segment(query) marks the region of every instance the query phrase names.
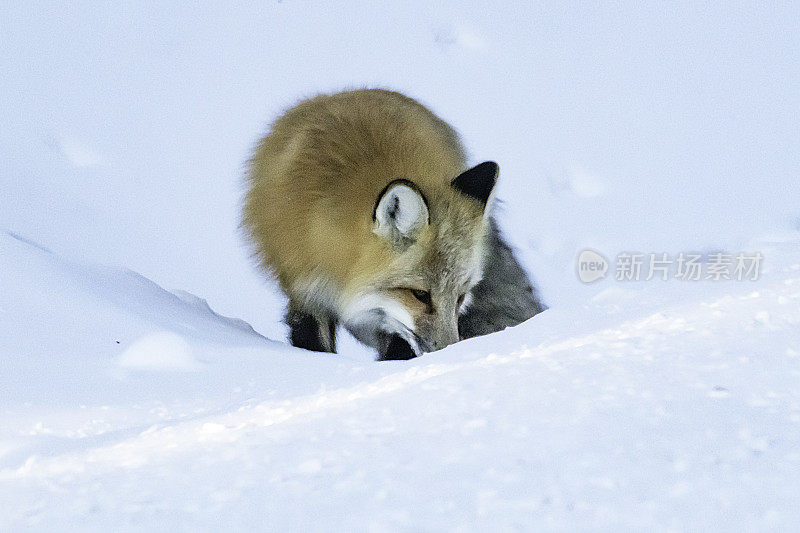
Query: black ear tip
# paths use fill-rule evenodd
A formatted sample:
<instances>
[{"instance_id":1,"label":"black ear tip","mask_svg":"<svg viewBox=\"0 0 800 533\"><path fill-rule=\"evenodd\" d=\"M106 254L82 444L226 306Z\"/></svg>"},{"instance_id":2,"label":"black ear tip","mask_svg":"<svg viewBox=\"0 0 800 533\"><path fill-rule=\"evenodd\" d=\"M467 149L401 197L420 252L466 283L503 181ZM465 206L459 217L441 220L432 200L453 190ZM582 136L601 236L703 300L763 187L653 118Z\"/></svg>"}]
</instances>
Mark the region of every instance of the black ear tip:
<instances>
[{"instance_id":1,"label":"black ear tip","mask_svg":"<svg viewBox=\"0 0 800 533\"><path fill-rule=\"evenodd\" d=\"M487 161L478 165L483 167L482 171L488 175L487 179L491 180L493 187L496 183L497 179L499 175L499 166L496 162L492 161Z\"/></svg>"},{"instance_id":2,"label":"black ear tip","mask_svg":"<svg viewBox=\"0 0 800 533\"><path fill-rule=\"evenodd\" d=\"M462 173L451 182L451 185L460 192L479 201L485 205L496 183L499 172L499 167L497 163L493 161L486 161L475 166Z\"/></svg>"},{"instance_id":3,"label":"black ear tip","mask_svg":"<svg viewBox=\"0 0 800 533\"><path fill-rule=\"evenodd\" d=\"M493 173L496 175L499 171L499 166L496 162L492 161L486 161L476 166L481 167L485 170L484 171Z\"/></svg>"}]
</instances>

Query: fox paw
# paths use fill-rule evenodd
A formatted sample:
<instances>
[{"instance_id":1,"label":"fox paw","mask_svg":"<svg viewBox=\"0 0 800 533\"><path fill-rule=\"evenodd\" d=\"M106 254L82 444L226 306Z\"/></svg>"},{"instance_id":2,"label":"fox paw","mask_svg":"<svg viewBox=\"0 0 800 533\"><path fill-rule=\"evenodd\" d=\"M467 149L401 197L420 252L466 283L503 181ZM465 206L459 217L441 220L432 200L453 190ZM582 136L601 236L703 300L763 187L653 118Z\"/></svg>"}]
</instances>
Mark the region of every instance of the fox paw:
<instances>
[{"instance_id":1,"label":"fox paw","mask_svg":"<svg viewBox=\"0 0 800 533\"><path fill-rule=\"evenodd\" d=\"M421 354L421 351L412 347L410 342L397 334L387 334L382 341L378 351L378 361L395 360L406 360L414 358Z\"/></svg>"}]
</instances>

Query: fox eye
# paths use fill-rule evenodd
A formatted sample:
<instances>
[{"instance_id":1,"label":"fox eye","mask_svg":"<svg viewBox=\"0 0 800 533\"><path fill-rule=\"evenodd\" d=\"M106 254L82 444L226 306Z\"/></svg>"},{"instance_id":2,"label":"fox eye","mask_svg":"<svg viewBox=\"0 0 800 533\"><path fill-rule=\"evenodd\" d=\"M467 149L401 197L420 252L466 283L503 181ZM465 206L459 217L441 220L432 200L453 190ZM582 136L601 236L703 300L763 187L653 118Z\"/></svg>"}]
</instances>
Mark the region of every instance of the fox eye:
<instances>
[{"instance_id":1,"label":"fox eye","mask_svg":"<svg viewBox=\"0 0 800 533\"><path fill-rule=\"evenodd\" d=\"M466 294L462 294L458 297L457 302L457 308L460 308L463 303L465 299Z\"/></svg>"},{"instance_id":2,"label":"fox eye","mask_svg":"<svg viewBox=\"0 0 800 533\"><path fill-rule=\"evenodd\" d=\"M432 301L430 292L422 290L414 289L410 289L414 297L422 303L426 305L431 305Z\"/></svg>"}]
</instances>

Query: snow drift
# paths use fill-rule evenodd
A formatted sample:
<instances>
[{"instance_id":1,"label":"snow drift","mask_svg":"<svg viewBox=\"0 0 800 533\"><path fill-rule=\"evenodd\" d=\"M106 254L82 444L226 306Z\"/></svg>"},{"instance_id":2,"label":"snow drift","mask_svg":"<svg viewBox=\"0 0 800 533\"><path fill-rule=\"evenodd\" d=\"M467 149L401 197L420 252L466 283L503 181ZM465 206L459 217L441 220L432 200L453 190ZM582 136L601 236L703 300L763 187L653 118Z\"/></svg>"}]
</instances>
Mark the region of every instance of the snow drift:
<instances>
[{"instance_id":1,"label":"snow drift","mask_svg":"<svg viewBox=\"0 0 800 533\"><path fill-rule=\"evenodd\" d=\"M131 271L70 263L16 236L0 233L0 272L4 273L0 304L0 353L5 354L0 376L0 529L227 529L320 530L475 529L788 528L800 521L800 243L762 244L768 267L759 282L692 283L612 285L585 306L548 311L513 329L459 343L411 361L374 363L350 356L309 353L262 337L245 323L216 314L199 297L166 291Z\"/></svg>"}]
</instances>

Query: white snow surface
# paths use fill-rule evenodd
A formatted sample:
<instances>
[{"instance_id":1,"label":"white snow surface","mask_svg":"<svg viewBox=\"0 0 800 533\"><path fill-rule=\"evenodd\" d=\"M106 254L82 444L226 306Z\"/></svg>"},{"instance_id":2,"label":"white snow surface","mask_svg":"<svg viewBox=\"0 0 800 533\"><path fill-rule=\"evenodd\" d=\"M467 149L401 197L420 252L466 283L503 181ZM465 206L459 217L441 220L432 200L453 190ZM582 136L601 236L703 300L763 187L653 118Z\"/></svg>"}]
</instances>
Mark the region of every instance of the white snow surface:
<instances>
[{"instance_id":1,"label":"white snow surface","mask_svg":"<svg viewBox=\"0 0 800 533\"><path fill-rule=\"evenodd\" d=\"M171 293L133 272L68 262L22 238L0 232L0 270L6 275L0 301L2 367L0 378L0 530L360 530L679 529L786 529L800 520L800 241L760 244L772 261L759 282L692 283L612 285L582 307L548 310L521 325L490 336L468 340L410 361L373 363L354 356L309 353L261 337L245 323L217 315L199 297Z\"/></svg>"}]
</instances>

